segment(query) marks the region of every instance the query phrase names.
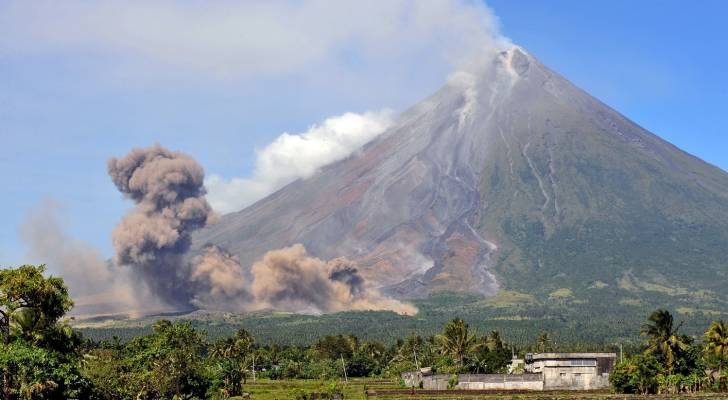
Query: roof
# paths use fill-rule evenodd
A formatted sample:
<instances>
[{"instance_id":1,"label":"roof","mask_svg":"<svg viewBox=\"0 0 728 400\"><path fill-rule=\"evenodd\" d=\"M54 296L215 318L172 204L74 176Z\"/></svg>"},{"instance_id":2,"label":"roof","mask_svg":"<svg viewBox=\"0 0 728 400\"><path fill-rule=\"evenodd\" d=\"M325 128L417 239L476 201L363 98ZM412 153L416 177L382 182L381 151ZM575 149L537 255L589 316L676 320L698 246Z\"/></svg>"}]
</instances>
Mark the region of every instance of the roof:
<instances>
[{"instance_id":1,"label":"roof","mask_svg":"<svg viewBox=\"0 0 728 400\"><path fill-rule=\"evenodd\" d=\"M609 358L616 358L616 353L536 353L532 355L534 360L557 359L586 359Z\"/></svg>"}]
</instances>

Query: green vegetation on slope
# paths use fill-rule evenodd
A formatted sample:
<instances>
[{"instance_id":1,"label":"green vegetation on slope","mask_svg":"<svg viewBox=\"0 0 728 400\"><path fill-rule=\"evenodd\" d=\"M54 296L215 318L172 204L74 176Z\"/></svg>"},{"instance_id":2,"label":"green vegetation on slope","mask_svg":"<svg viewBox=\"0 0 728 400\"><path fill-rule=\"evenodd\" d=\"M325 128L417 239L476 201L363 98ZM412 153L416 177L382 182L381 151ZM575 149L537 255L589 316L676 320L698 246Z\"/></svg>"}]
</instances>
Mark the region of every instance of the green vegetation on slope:
<instances>
[{"instance_id":1,"label":"green vegetation on slope","mask_svg":"<svg viewBox=\"0 0 728 400\"><path fill-rule=\"evenodd\" d=\"M229 313L199 312L174 317L164 316L173 320L188 320L196 327L205 330L211 339L230 335L240 328L248 329L262 343L305 345L325 336L355 332L362 338L392 344L398 339L412 334L433 335L441 329L442 325L456 316L465 319L480 332L499 330L509 342L522 346L532 343L541 331L549 331L555 344L596 350L615 349L616 343L635 344L640 342L638 332L644 315L661 306L669 295L658 293L636 304L622 304L619 296L594 293L586 301L578 301L571 297L556 297L539 303L526 294L503 291L497 298L487 299L472 295L441 293L415 302L420 311L416 316L404 316L389 312L347 312L317 316L275 312L238 315ZM116 336L126 340L151 332L150 327L159 317L148 317L136 320L106 320L102 318L91 321L78 320L75 325L87 336L99 340ZM726 312L704 311L699 305L678 316L684 321L683 330L688 334L699 335L711 319L728 317ZM595 293L606 289L590 289Z\"/></svg>"}]
</instances>

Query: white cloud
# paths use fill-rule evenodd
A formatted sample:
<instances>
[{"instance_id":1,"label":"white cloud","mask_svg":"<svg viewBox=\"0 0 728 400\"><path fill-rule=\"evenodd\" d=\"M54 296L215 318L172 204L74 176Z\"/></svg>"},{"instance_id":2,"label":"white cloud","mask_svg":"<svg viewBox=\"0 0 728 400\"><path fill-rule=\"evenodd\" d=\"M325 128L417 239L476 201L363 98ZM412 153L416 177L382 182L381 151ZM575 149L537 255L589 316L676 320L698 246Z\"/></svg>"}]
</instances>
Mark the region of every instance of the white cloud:
<instances>
[{"instance_id":1,"label":"white cloud","mask_svg":"<svg viewBox=\"0 0 728 400\"><path fill-rule=\"evenodd\" d=\"M91 55L93 60L104 60L106 69L118 68L135 77L165 78L170 75L192 76L197 80L208 78L225 81L287 76L308 76L325 77L327 73L358 69L363 65L386 63L392 67L431 68L432 63L451 66L494 47L499 38L496 19L483 2L472 0L391 0L351 1L312 0L304 1L129 1L125 0L97 1L42 1L9 0L0 3L0 54Z\"/></svg>"},{"instance_id":2,"label":"white cloud","mask_svg":"<svg viewBox=\"0 0 728 400\"><path fill-rule=\"evenodd\" d=\"M333 162L343 159L386 130L391 123L393 113L388 110L360 114L350 113L328 118L321 123L311 126L306 132L298 134L283 133L271 143L256 153L256 161L254 171L251 177L226 179L214 174L207 178L205 184L208 191L207 199L215 210L221 214L239 210L297 179L310 177L320 168Z\"/></svg>"}]
</instances>

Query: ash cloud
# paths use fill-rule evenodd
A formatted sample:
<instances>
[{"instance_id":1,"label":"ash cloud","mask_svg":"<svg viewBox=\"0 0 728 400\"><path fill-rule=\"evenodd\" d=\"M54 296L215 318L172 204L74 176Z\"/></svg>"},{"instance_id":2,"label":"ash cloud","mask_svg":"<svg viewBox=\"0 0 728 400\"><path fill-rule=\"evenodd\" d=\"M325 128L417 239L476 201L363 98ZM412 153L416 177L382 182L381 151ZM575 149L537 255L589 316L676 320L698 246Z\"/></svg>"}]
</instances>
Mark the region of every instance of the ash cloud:
<instances>
[{"instance_id":1,"label":"ash cloud","mask_svg":"<svg viewBox=\"0 0 728 400\"><path fill-rule=\"evenodd\" d=\"M201 255L195 257L192 262L193 266L190 277L191 281L198 286L192 302L197 307L209 309L220 309L232 311L246 309L251 299L246 289L246 283L243 277L243 272L238 257L214 245L207 245Z\"/></svg>"},{"instance_id":2,"label":"ash cloud","mask_svg":"<svg viewBox=\"0 0 728 400\"><path fill-rule=\"evenodd\" d=\"M52 202L45 202L30 214L21 230L22 239L29 245L31 258L47 263L66 280L77 303L83 307L84 313L143 312L170 310L204 309L234 311L270 309L319 314L349 310L391 310L405 315L418 312L414 307L383 296L361 277L354 262L342 257L327 262L308 255L303 245L270 251L246 273L236 256L214 245L206 245L201 253L190 259L191 233L215 221L215 216L205 198L203 168L188 155L155 145L148 148L134 149L122 158L111 158L108 163L108 172L120 192L133 201L135 206L114 229L112 239L116 253L113 261L105 261L98 252L86 243L72 239L67 235L57 214L59 206Z\"/></svg>"},{"instance_id":3,"label":"ash cloud","mask_svg":"<svg viewBox=\"0 0 728 400\"><path fill-rule=\"evenodd\" d=\"M61 274L73 295L80 296L95 294L109 286L112 277L112 273L100 253L85 242L72 239L65 230L61 221L60 214L62 207L60 203L48 199L35 206L27 215L23 224L20 229L21 240L29 247L28 257L33 260L37 260L48 265L51 271Z\"/></svg>"},{"instance_id":4,"label":"ash cloud","mask_svg":"<svg viewBox=\"0 0 728 400\"><path fill-rule=\"evenodd\" d=\"M258 307L268 307L280 310L311 313L326 313L350 310L390 310L403 314L415 314L418 310L410 305L382 296L376 289L367 287L352 262L344 257L327 262L308 255L303 245L297 244L290 247L271 251L252 266L253 284L252 293L256 299Z\"/></svg>"},{"instance_id":5,"label":"ash cloud","mask_svg":"<svg viewBox=\"0 0 728 400\"><path fill-rule=\"evenodd\" d=\"M211 208L204 197L205 193L203 184L204 172L201 166L189 156L183 153L170 151L157 144L151 147L134 149L124 157L109 159L108 172L116 187L127 197L137 204L113 231L112 240L116 252L115 263L130 266L135 274L156 295L167 304L179 307L192 307L193 292L190 283L191 268L184 258L190 247L192 232L203 227L215 218Z\"/></svg>"},{"instance_id":6,"label":"ash cloud","mask_svg":"<svg viewBox=\"0 0 728 400\"><path fill-rule=\"evenodd\" d=\"M329 269L329 279L332 281L344 283L348 286L352 295L357 296L364 293L364 280L358 273L358 271L354 262L344 257L331 260L326 264Z\"/></svg>"},{"instance_id":7,"label":"ash cloud","mask_svg":"<svg viewBox=\"0 0 728 400\"><path fill-rule=\"evenodd\" d=\"M126 271L114 268L112 264L104 259L100 253L86 242L72 238L65 229L62 217L62 204L48 198L31 209L20 229L21 240L29 247L28 258L34 262L47 264L51 273L60 275L68 286L75 303L74 313L82 313L99 314L158 309L160 306L148 292L135 287Z\"/></svg>"}]
</instances>

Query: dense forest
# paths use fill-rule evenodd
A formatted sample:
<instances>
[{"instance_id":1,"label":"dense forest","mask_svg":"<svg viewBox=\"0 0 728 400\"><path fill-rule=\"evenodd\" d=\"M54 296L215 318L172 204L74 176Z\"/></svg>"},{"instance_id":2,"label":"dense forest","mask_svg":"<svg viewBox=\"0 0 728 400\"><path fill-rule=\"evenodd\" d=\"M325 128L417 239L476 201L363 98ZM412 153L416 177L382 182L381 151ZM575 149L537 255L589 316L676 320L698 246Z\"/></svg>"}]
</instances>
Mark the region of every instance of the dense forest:
<instances>
[{"instance_id":1,"label":"dense forest","mask_svg":"<svg viewBox=\"0 0 728 400\"><path fill-rule=\"evenodd\" d=\"M232 335L240 328L248 330L260 343L286 345L307 345L327 335L355 332L362 339L377 341L390 345L399 339L413 334L427 336L437 334L445 323L457 316L469 322L472 327L482 332L497 330L507 337L509 342L521 347L530 345L542 330L550 333L554 346L587 350L617 351L621 343L625 349L637 349L643 341L638 332L646 314L670 302L657 296L653 301L638 305L622 304L612 299L594 297L588 302L555 299L544 303L534 303L521 295L504 291L497 298L487 299L474 295L453 293L439 293L413 302L419 309L418 315L408 316L385 311L366 311L313 315L277 312L260 312L241 314L206 311L163 314L133 319L124 317L104 316L89 318L77 318L72 324L87 337L98 341L118 337L125 341L151 332L153 323L161 318L177 321L188 321L196 328L206 331L210 340ZM690 336L700 336L709 323L726 315L706 312L691 312L678 308L676 316L683 322L682 331Z\"/></svg>"},{"instance_id":2,"label":"dense forest","mask_svg":"<svg viewBox=\"0 0 728 400\"><path fill-rule=\"evenodd\" d=\"M74 307L62 279L44 276L44 266L24 266L19 268L0 270L0 369L3 399L49 399L62 398L97 399L228 398L242 393L251 378L337 380L343 377L377 377L398 379L400 373L427 366L439 373L452 374L462 372L486 373L505 372L513 354L544 351L577 351L591 348L593 344L558 344L545 328L528 343L510 341L497 330L479 330L454 313L434 334L412 334L397 338L390 343L360 338L349 333L324 335L306 344L260 343L248 329L240 328L231 335L212 338L188 321L157 320L150 331L126 341L116 337L100 340L84 339L82 334L68 325L64 316ZM630 393L675 393L725 389L728 378L728 323L714 320L699 338L683 334L669 311L658 310L649 315L641 330L643 341L638 347L627 349L627 357L616 368L610 378L615 391Z\"/></svg>"}]
</instances>

